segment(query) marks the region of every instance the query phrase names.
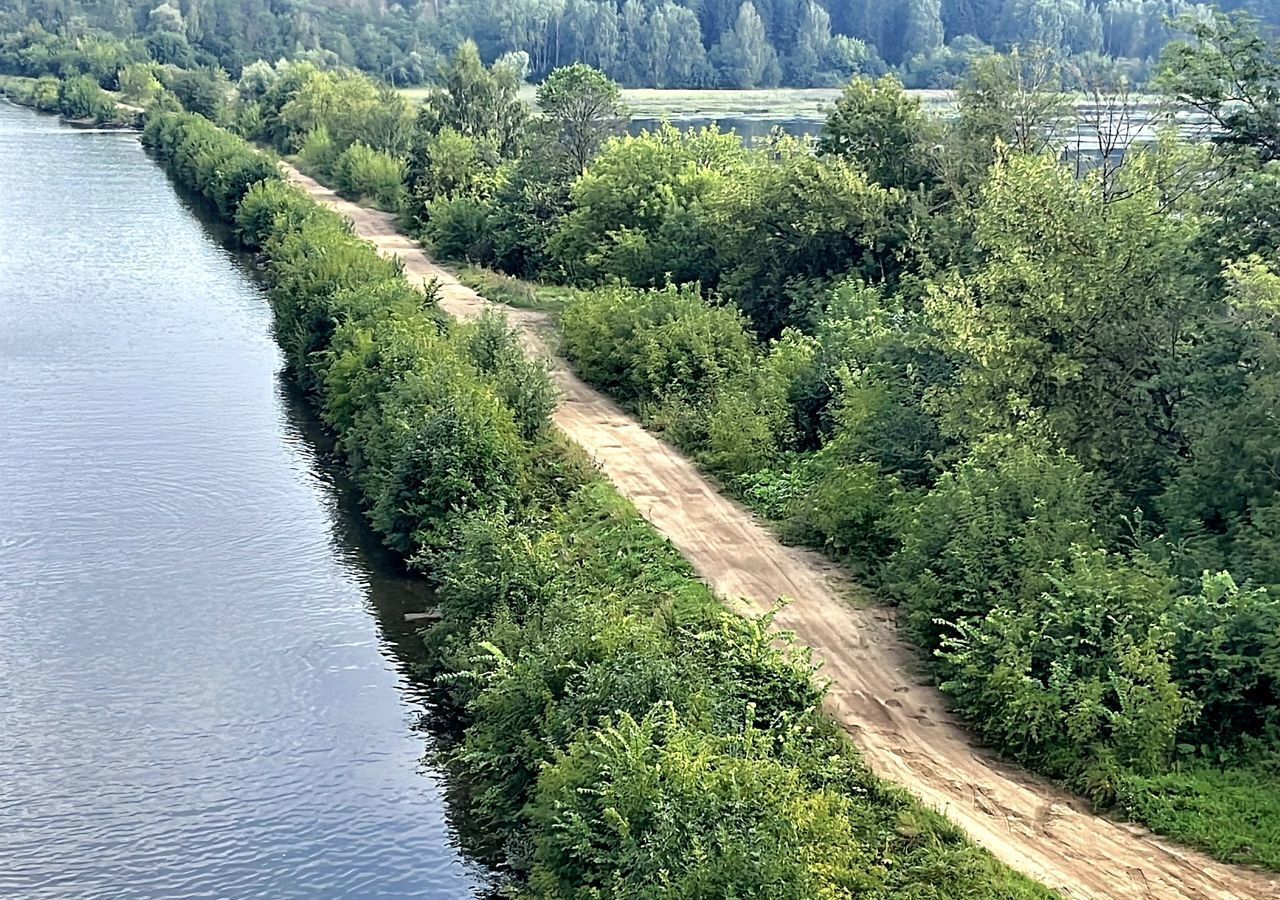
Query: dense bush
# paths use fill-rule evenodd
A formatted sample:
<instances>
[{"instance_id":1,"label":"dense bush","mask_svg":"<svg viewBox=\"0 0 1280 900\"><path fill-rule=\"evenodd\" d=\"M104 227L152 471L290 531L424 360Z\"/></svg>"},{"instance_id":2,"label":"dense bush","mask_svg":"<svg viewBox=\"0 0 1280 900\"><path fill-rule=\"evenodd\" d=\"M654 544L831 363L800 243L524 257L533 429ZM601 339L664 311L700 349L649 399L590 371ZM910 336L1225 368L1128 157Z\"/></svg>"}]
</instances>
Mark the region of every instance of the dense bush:
<instances>
[{"instance_id":1,"label":"dense bush","mask_svg":"<svg viewBox=\"0 0 1280 900\"><path fill-rule=\"evenodd\" d=\"M490 206L473 196L439 197L425 205L423 235L434 253L442 259L483 263L492 259L494 237L490 224Z\"/></svg>"},{"instance_id":2,"label":"dense bush","mask_svg":"<svg viewBox=\"0 0 1280 900\"><path fill-rule=\"evenodd\" d=\"M732 133L722 133L714 128L684 131L665 124L655 132L610 140L584 175L572 184L572 207L548 246L551 255L571 281L584 282L614 279L641 286L658 286L666 282L710 281L714 278L711 225L702 214L702 204L712 193L744 171L749 156L740 139Z\"/></svg>"},{"instance_id":3,"label":"dense bush","mask_svg":"<svg viewBox=\"0 0 1280 900\"><path fill-rule=\"evenodd\" d=\"M705 404L726 381L748 370L755 349L742 317L733 307L712 307L703 301L696 286L669 286L660 289L636 290L621 287L581 293L567 306L561 322L565 352L586 379L635 402L676 400L698 406Z\"/></svg>"},{"instance_id":4,"label":"dense bush","mask_svg":"<svg viewBox=\"0 0 1280 900\"><path fill-rule=\"evenodd\" d=\"M1016 435L996 435L977 444L968 458L941 478L934 490L901 508L897 529L902 544L888 564L884 581L906 607L908 631L927 648L937 647L941 635L960 620L982 616L997 605L1029 601L1048 587L1047 574L1053 563L1067 558L1075 547L1096 547L1088 476L1074 459L1049 447L1029 430Z\"/></svg>"},{"instance_id":5,"label":"dense bush","mask_svg":"<svg viewBox=\"0 0 1280 900\"><path fill-rule=\"evenodd\" d=\"M1197 709L1181 691L1171 670L1172 633L1158 624L1172 587L1167 576L1111 558L1103 551L1074 551L1070 564L1051 562L1044 571L1045 591L1000 603L985 613L956 620L956 632L942 639L947 678L942 687L975 722L981 733L1008 753L1070 783L1099 801L1113 801L1124 773L1151 775L1167 770L1182 726L1193 718Z\"/></svg>"},{"instance_id":6,"label":"dense bush","mask_svg":"<svg viewBox=\"0 0 1280 900\"><path fill-rule=\"evenodd\" d=\"M381 209L394 212L399 210L404 198L404 162L390 155L373 149L358 140L341 153L332 164L331 171L334 184L341 193L356 200L364 199Z\"/></svg>"},{"instance_id":7,"label":"dense bush","mask_svg":"<svg viewBox=\"0 0 1280 900\"><path fill-rule=\"evenodd\" d=\"M224 218L233 219L244 196L255 183L279 177L272 160L201 116L189 113L160 113L149 118L142 137L144 144L153 150L183 184L214 204Z\"/></svg>"},{"instance_id":8,"label":"dense bush","mask_svg":"<svg viewBox=\"0 0 1280 900\"><path fill-rule=\"evenodd\" d=\"M58 110L64 117L76 119L85 119L100 123L113 121L116 117L115 100L98 85L97 81L87 76L78 76L61 81L58 91Z\"/></svg>"}]
</instances>

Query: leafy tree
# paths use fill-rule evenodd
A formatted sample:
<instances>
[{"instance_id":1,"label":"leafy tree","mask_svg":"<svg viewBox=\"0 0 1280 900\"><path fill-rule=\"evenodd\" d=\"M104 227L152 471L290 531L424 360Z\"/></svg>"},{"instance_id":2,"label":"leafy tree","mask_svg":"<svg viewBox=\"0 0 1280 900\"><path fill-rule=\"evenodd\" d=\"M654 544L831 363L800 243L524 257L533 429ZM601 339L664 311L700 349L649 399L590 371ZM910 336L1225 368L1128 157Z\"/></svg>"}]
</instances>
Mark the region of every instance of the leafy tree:
<instances>
[{"instance_id":1,"label":"leafy tree","mask_svg":"<svg viewBox=\"0 0 1280 900\"><path fill-rule=\"evenodd\" d=\"M177 97L184 109L202 116L216 123L221 121L230 88L225 73L216 69L181 71L171 76L167 86Z\"/></svg>"},{"instance_id":2,"label":"leafy tree","mask_svg":"<svg viewBox=\"0 0 1280 900\"><path fill-rule=\"evenodd\" d=\"M976 220L976 240L987 261L969 277L952 276L929 288L926 304L931 322L960 364L958 383L946 399L953 428L973 436L1008 428L1027 418L1038 419L1086 466L1106 472L1129 497L1146 502L1166 478L1184 443L1178 431L1179 377L1192 338L1207 312L1188 253L1198 225L1195 216L1170 213L1154 157L1136 157L1121 170L1123 191L1113 195L1096 175L1082 180L1051 158L1013 154L1000 159L984 188Z\"/></svg>"},{"instance_id":3,"label":"leafy tree","mask_svg":"<svg viewBox=\"0 0 1280 900\"><path fill-rule=\"evenodd\" d=\"M852 273L878 282L890 275L889 216L897 198L881 186L869 182L863 172L841 156L814 156L805 145L789 140L778 144L772 156L758 155L740 179L726 183L714 198L715 242L722 273L720 288L744 310L762 336L776 336L784 326L806 322L818 297L829 283Z\"/></svg>"},{"instance_id":4,"label":"leafy tree","mask_svg":"<svg viewBox=\"0 0 1280 900\"><path fill-rule=\"evenodd\" d=\"M447 66L442 66L439 76L440 85L425 98L418 119L418 129L427 136L449 127L462 136L478 141L490 142L504 156L514 155L521 141L527 113L517 94L519 81L514 71L507 67L496 66L490 69L484 67L474 42L466 41L458 49Z\"/></svg>"},{"instance_id":5,"label":"leafy tree","mask_svg":"<svg viewBox=\"0 0 1280 900\"><path fill-rule=\"evenodd\" d=\"M621 91L618 85L598 70L582 64L556 69L539 88L537 94L538 107L547 120L552 151L569 175L582 174L605 140L624 131L627 119L621 100Z\"/></svg>"},{"instance_id":6,"label":"leafy tree","mask_svg":"<svg viewBox=\"0 0 1280 900\"><path fill-rule=\"evenodd\" d=\"M592 282L614 277L635 285L661 285L669 279L677 283L714 279L709 250L713 237L701 212L710 195L743 171L748 156L738 136L710 128L682 132L666 123L653 132L617 138L607 143L588 171L572 185L572 209L549 244L550 253L571 280Z\"/></svg>"},{"instance_id":7,"label":"leafy tree","mask_svg":"<svg viewBox=\"0 0 1280 900\"><path fill-rule=\"evenodd\" d=\"M899 81L889 75L875 81L863 78L855 79L846 86L824 123L818 146L821 152L846 156L861 166L871 179L884 186L913 190L930 184L936 179L929 151L931 126L921 110L919 99L907 94Z\"/></svg>"},{"instance_id":8,"label":"leafy tree","mask_svg":"<svg viewBox=\"0 0 1280 900\"><path fill-rule=\"evenodd\" d=\"M710 62L721 72L726 86L740 88L771 87L780 82L781 72L776 51L769 40L764 23L751 0L745 0L740 7L733 28L724 35L711 51Z\"/></svg>"},{"instance_id":9,"label":"leafy tree","mask_svg":"<svg viewBox=\"0 0 1280 900\"><path fill-rule=\"evenodd\" d=\"M792 48L786 58L786 76L789 83L799 85L810 85L818 83L827 67L832 50L833 37L830 14L821 6L812 0L804 4L803 12L797 26Z\"/></svg>"},{"instance_id":10,"label":"leafy tree","mask_svg":"<svg viewBox=\"0 0 1280 900\"><path fill-rule=\"evenodd\" d=\"M994 157L994 146L998 140L1021 153L1037 153L1047 148L1068 113L1069 105L1062 88L1061 69L1046 50L1038 49L1025 52L1015 49L1005 55L991 55L976 59L959 89L959 130L961 135L972 143L984 169Z\"/></svg>"},{"instance_id":11,"label":"leafy tree","mask_svg":"<svg viewBox=\"0 0 1280 900\"><path fill-rule=\"evenodd\" d=\"M941 0L907 0L907 14L902 55L906 59L921 55L927 56L935 53L943 46L944 32L941 17Z\"/></svg>"},{"instance_id":12,"label":"leafy tree","mask_svg":"<svg viewBox=\"0 0 1280 900\"><path fill-rule=\"evenodd\" d=\"M1260 33L1256 20L1246 15L1215 13L1211 18L1182 19L1179 26L1190 33L1192 41L1175 41L1164 50L1158 83L1179 105L1188 106L1207 118L1212 127L1208 139L1224 146L1252 150L1263 163L1280 159L1280 57L1275 44Z\"/></svg>"}]
</instances>

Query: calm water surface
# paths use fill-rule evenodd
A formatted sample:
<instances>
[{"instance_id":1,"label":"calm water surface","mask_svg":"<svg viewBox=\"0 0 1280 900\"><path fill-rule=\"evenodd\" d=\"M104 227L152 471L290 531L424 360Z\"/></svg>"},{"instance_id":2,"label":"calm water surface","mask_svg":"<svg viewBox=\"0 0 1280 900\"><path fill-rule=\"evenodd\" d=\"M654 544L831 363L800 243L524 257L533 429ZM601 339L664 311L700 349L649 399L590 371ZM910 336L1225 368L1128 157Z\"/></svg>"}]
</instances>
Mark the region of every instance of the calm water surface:
<instances>
[{"instance_id":1,"label":"calm water surface","mask_svg":"<svg viewBox=\"0 0 1280 900\"><path fill-rule=\"evenodd\" d=\"M479 895L484 877L462 857L444 811L442 778L421 763L431 739L416 726L429 701L406 676L404 610L424 602L415 585L399 580L356 521L351 495L314 449L311 421L283 385L266 302L242 263L204 227L130 135L80 133L0 102L0 898L453 898Z\"/></svg>"}]
</instances>

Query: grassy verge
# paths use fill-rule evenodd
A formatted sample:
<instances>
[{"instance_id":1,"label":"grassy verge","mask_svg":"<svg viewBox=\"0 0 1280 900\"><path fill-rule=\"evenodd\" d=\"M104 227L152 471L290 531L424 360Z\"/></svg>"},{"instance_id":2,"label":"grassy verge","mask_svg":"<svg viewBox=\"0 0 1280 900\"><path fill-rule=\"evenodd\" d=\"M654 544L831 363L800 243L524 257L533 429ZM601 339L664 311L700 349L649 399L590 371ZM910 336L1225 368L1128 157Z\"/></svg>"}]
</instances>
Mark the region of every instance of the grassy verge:
<instances>
[{"instance_id":1,"label":"grassy verge","mask_svg":"<svg viewBox=\"0 0 1280 900\"><path fill-rule=\"evenodd\" d=\"M469 264L457 264L454 270L459 281L485 298L514 308L538 311L558 315L572 299L576 288L527 281L483 267Z\"/></svg>"}]
</instances>

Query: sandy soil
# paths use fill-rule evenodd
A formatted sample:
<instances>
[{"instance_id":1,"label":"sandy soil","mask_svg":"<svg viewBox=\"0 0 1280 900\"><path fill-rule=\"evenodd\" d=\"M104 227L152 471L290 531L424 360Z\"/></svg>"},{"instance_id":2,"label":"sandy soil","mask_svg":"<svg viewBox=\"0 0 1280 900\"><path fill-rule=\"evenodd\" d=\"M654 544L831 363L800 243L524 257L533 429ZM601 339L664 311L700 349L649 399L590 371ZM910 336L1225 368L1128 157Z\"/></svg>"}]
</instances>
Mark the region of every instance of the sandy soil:
<instances>
[{"instance_id":1,"label":"sandy soil","mask_svg":"<svg viewBox=\"0 0 1280 900\"><path fill-rule=\"evenodd\" d=\"M726 598L742 598L756 610L767 610L781 597L793 598L775 620L813 650L831 684L829 711L844 726L875 771L950 817L1000 860L1071 898L1140 898L1144 900L1227 900L1231 898L1280 898L1280 877L1223 863L1154 836L1145 829L1092 814L1083 803L1042 780L999 760L979 746L946 710L943 697L912 674L919 666L915 653L898 639L892 610L852 601L854 588L831 563L816 554L782 545L744 509L721 494L687 459L649 433L611 401L579 380L562 361L554 362L554 374L564 397L553 418L557 426L591 453L622 494L678 548L711 587ZM404 262L406 275L415 283L439 279L444 310L460 318L474 317L492 305L430 261L417 244L398 233L392 216L350 203L290 168L287 173L314 197L351 219L358 234ZM523 332L529 351L547 353L554 343L553 329L543 313L501 307Z\"/></svg>"}]
</instances>

